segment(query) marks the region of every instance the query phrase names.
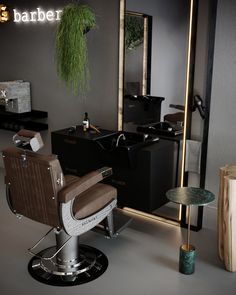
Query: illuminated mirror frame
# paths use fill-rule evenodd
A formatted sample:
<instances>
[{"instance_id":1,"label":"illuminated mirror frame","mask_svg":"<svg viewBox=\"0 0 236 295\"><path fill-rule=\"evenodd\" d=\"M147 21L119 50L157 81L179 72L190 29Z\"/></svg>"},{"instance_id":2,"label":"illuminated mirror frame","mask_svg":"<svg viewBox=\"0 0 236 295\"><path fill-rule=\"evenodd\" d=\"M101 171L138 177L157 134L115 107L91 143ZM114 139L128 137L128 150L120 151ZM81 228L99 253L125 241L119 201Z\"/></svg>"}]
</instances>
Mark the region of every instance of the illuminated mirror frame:
<instances>
[{"instance_id":1,"label":"illuminated mirror frame","mask_svg":"<svg viewBox=\"0 0 236 295\"><path fill-rule=\"evenodd\" d=\"M196 16L195 18L197 7L197 0L189 0L190 4L189 18L188 41L187 51L186 58L186 67L185 100L185 115L184 119L183 142L183 147L181 169L181 173L180 186L184 186L185 182L185 164L186 144L186 140L189 134L189 129L191 118L191 114L188 113L190 102L190 98L192 94L193 82L191 80L191 76L193 72L193 64L192 62L193 50L192 50L195 46L196 36L193 32L196 28ZM119 42L119 82L118 105L118 129L119 131L123 129L123 107L124 85L124 72L125 50L125 20L126 0L120 0L120 19ZM180 204L179 211L179 217L177 222L173 221L167 218L157 216L141 212L137 214L157 220L177 225L182 224L180 225L184 226L186 217L186 210L184 210L184 215L182 211L182 207ZM137 210L129 210L133 213Z\"/></svg>"}]
</instances>

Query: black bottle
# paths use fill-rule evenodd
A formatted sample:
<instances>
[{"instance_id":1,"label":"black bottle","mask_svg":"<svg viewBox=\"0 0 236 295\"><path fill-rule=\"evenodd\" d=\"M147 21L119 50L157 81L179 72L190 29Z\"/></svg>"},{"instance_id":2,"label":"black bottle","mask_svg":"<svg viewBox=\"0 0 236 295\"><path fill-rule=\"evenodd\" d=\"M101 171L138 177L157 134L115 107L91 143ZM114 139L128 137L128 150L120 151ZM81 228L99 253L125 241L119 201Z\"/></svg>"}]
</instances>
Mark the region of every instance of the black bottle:
<instances>
[{"instance_id":1,"label":"black bottle","mask_svg":"<svg viewBox=\"0 0 236 295\"><path fill-rule=\"evenodd\" d=\"M90 121L88 117L88 113L86 112L85 111L85 116L83 122L83 131L87 131L89 129L90 125Z\"/></svg>"}]
</instances>

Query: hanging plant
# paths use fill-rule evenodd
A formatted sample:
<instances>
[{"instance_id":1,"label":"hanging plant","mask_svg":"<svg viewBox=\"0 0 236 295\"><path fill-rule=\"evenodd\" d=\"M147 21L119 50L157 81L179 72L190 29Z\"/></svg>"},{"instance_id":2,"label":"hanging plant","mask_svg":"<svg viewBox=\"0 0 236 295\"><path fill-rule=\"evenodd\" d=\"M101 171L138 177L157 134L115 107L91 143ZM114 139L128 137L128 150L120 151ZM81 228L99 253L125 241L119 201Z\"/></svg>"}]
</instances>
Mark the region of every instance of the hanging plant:
<instances>
[{"instance_id":1,"label":"hanging plant","mask_svg":"<svg viewBox=\"0 0 236 295\"><path fill-rule=\"evenodd\" d=\"M87 50L86 33L92 28L96 26L95 14L93 12L87 5L69 4L63 10L60 21L58 25L56 36L56 59L58 76L65 82L68 88L72 90L74 94L83 93L88 90L89 80L88 57Z\"/></svg>"},{"instance_id":2,"label":"hanging plant","mask_svg":"<svg viewBox=\"0 0 236 295\"><path fill-rule=\"evenodd\" d=\"M125 48L128 50L132 50L134 49L143 43L144 34L144 30L143 19L140 17L132 15L127 14L125 17Z\"/></svg>"}]
</instances>

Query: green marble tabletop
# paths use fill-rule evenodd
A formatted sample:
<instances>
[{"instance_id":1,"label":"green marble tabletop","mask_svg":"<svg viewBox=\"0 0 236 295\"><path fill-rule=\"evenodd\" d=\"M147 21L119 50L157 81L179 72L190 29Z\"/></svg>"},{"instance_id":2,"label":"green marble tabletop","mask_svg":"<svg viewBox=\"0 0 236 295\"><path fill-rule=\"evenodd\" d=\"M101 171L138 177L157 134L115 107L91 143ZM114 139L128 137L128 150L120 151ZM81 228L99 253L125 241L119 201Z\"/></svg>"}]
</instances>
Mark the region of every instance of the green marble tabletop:
<instances>
[{"instance_id":1,"label":"green marble tabletop","mask_svg":"<svg viewBox=\"0 0 236 295\"><path fill-rule=\"evenodd\" d=\"M184 205L195 205L200 206L205 205L213 201L215 198L214 194L207 190L199 188L189 187L178 187L167 191L166 195L169 200L175 203L181 204Z\"/></svg>"}]
</instances>

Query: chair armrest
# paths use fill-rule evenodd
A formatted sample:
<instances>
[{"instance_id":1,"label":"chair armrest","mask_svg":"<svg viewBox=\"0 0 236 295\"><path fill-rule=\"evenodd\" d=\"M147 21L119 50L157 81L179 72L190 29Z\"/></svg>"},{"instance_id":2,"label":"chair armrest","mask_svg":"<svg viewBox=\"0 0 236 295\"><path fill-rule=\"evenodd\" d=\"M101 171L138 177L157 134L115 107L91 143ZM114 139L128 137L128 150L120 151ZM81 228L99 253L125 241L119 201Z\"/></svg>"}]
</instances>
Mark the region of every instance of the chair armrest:
<instances>
[{"instance_id":1,"label":"chair armrest","mask_svg":"<svg viewBox=\"0 0 236 295\"><path fill-rule=\"evenodd\" d=\"M68 185L62 188L58 193L58 198L59 202L63 203L67 203L68 202L88 189L105 178L111 175L112 175L112 169L108 167L104 167L102 168L97 170L89 173Z\"/></svg>"}]
</instances>

